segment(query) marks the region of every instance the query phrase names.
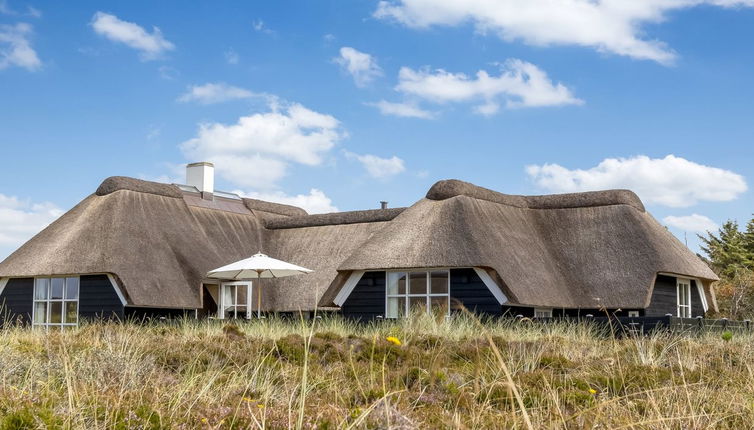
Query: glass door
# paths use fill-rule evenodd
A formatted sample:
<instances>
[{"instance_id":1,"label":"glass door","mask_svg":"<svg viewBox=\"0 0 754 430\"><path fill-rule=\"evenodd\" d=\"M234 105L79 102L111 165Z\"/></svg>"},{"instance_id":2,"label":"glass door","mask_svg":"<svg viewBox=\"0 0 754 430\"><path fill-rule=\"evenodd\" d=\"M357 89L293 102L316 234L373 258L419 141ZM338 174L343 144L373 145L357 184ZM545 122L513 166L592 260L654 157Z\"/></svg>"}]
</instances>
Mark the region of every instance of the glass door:
<instances>
[{"instance_id":1,"label":"glass door","mask_svg":"<svg viewBox=\"0 0 754 430\"><path fill-rule=\"evenodd\" d=\"M249 319L251 316L251 308L252 286L252 282L230 282L221 284L220 290L220 305L218 308L218 318L223 319L229 319L242 318Z\"/></svg>"}]
</instances>

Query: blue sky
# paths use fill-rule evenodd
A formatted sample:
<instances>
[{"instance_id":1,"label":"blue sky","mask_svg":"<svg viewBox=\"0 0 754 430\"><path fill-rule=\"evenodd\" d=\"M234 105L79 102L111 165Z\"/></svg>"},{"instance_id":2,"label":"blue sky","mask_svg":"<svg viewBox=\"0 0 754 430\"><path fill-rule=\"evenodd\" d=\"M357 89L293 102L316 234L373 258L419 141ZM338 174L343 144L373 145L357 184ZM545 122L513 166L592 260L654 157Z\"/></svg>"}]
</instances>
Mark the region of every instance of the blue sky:
<instances>
[{"instance_id":1,"label":"blue sky","mask_svg":"<svg viewBox=\"0 0 754 430\"><path fill-rule=\"evenodd\" d=\"M185 162L214 160L217 170L217 188L300 205L312 211L375 209L383 199L393 206L411 205L439 179L457 178L506 193L535 194L629 187L638 193L654 216L696 249L695 233L733 218L744 222L752 216L751 170L754 163L754 87L750 82L754 67L754 0L580 1L538 3L544 0L460 1L451 0L216 2L74 2L70 3L0 0L0 237L0 259L89 194L108 176L123 175L167 182L182 181Z\"/></svg>"}]
</instances>

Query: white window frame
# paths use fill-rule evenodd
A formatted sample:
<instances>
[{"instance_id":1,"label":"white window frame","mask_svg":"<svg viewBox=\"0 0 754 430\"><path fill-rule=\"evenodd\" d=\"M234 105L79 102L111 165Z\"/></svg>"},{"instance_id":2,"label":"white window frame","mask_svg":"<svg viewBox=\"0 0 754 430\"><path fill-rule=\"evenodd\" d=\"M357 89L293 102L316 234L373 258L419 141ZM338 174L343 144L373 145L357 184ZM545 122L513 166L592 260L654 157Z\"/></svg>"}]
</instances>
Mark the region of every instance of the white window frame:
<instances>
[{"instance_id":1,"label":"white window frame","mask_svg":"<svg viewBox=\"0 0 754 430\"><path fill-rule=\"evenodd\" d=\"M234 296L233 305L233 318L238 318L238 307L240 306L238 303L238 286L246 286L247 290L246 310L243 316L247 319L251 319L251 308L253 285L251 281L237 281L233 282L224 282L220 284L219 295L218 319L225 319L225 312L226 308L225 299L225 286L237 286L234 289Z\"/></svg>"},{"instance_id":2,"label":"white window frame","mask_svg":"<svg viewBox=\"0 0 754 430\"><path fill-rule=\"evenodd\" d=\"M628 317L640 317L640 312L638 310L634 310L632 311L628 311Z\"/></svg>"},{"instance_id":3,"label":"white window frame","mask_svg":"<svg viewBox=\"0 0 754 430\"><path fill-rule=\"evenodd\" d=\"M35 277L32 290L33 299L32 308L32 327L43 327L47 329L51 327L59 328L70 327L78 327L79 323L79 314L80 306L79 304L81 292L81 281L80 276L51 276L49 277ZM61 299L51 299L52 279L63 279L63 293ZM72 278L77 279L77 291L75 300L67 298L67 279ZM52 303L61 303L61 323L56 323L50 322ZM65 322L67 312L66 307L67 303L76 303L76 319L75 323L69 323ZM37 299L37 281L42 279L47 279L47 290L45 299ZM44 322L36 322L37 312L36 308L38 303L46 303L46 314L44 318Z\"/></svg>"},{"instance_id":4,"label":"white window frame","mask_svg":"<svg viewBox=\"0 0 754 430\"><path fill-rule=\"evenodd\" d=\"M401 316L395 317L389 316L388 309L389 298L404 298L404 308L403 317L408 316L410 311L410 298L423 297L425 298L427 312L431 311L431 298L436 297L442 297L447 298L447 312L446 316L450 316L450 311L451 305L450 298L451 276L450 269L413 269L409 270L385 271L385 317L389 319L394 319L401 318ZM406 274L405 294L388 294L390 273ZM410 273L424 272L426 276L426 289L424 294L410 294ZM431 272L446 272L448 283L446 293L431 293Z\"/></svg>"},{"instance_id":5,"label":"white window frame","mask_svg":"<svg viewBox=\"0 0 754 430\"><path fill-rule=\"evenodd\" d=\"M534 318L552 318L553 314L553 309L551 308L534 308Z\"/></svg>"},{"instance_id":6,"label":"white window frame","mask_svg":"<svg viewBox=\"0 0 754 430\"><path fill-rule=\"evenodd\" d=\"M691 279L676 277L677 316L681 318L692 318L691 288Z\"/></svg>"}]
</instances>

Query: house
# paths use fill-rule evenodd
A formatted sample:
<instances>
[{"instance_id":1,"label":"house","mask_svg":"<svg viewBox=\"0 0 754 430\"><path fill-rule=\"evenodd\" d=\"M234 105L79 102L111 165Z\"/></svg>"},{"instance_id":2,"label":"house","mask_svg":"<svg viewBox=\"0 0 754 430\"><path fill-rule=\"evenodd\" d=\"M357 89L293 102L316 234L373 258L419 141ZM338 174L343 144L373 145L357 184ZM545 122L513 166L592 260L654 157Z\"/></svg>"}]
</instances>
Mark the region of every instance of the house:
<instances>
[{"instance_id":1,"label":"house","mask_svg":"<svg viewBox=\"0 0 754 430\"><path fill-rule=\"evenodd\" d=\"M397 318L416 308L449 312L461 306L484 314L541 317L609 312L630 316L702 316L717 305L711 283L718 279L712 271L647 212L636 194L623 190L540 196L507 195L456 180L444 180L433 185L424 198L409 207L309 215L300 208L241 197L214 189L214 167L207 162L187 165L187 184L164 184L123 177L108 177L98 189L0 263L0 299L4 321L19 321L41 326L77 325L80 320L96 318L188 315L194 317L247 317L255 312L260 293L262 312L308 312L318 309L335 310L356 319ZM312 275L248 282L223 282L206 278L207 271L260 252L315 270Z\"/></svg>"}]
</instances>

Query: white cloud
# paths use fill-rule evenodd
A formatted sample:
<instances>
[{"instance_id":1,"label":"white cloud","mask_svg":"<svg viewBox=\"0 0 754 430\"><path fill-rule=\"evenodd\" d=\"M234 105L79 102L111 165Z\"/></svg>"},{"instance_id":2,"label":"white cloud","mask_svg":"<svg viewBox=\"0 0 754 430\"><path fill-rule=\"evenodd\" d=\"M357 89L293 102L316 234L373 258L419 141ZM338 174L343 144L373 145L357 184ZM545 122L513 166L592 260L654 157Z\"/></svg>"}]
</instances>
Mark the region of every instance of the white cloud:
<instances>
[{"instance_id":1,"label":"white cloud","mask_svg":"<svg viewBox=\"0 0 754 430\"><path fill-rule=\"evenodd\" d=\"M357 86L361 87L365 86L371 82L376 78L382 75L382 71L378 65L375 58L369 54L357 50L351 47L341 47L339 57L334 58L333 61L341 66L341 68L352 76Z\"/></svg>"},{"instance_id":2,"label":"white cloud","mask_svg":"<svg viewBox=\"0 0 754 430\"><path fill-rule=\"evenodd\" d=\"M94 15L90 24L95 32L105 37L110 40L124 44L140 52L141 60L150 60L159 58L162 54L175 48L173 44L164 38L159 28L154 27L151 33L147 32L144 28L134 23L122 20L114 15L98 11Z\"/></svg>"},{"instance_id":3,"label":"white cloud","mask_svg":"<svg viewBox=\"0 0 754 430\"><path fill-rule=\"evenodd\" d=\"M227 63L233 65L237 64L239 63L240 57L232 48L224 53L225 58Z\"/></svg>"},{"instance_id":4,"label":"white cloud","mask_svg":"<svg viewBox=\"0 0 754 430\"><path fill-rule=\"evenodd\" d=\"M527 166L526 170L531 179L540 187L552 192L573 192L621 188L629 189L637 193L645 203L662 205L672 207L690 207L702 201L720 202L734 200L748 189L744 177L731 171L699 164L673 155L655 159L641 155L629 158L613 158L605 159L596 166L588 169L569 169L556 164L548 164Z\"/></svg>"},{"instance_id":5,"label":"white cloud","mask_svg":"<svg viewBox=\"0 0 754 430\"><path fill-rule=\"evenodd\" d=\"M32 47L29 39L33 30L31 25L24 23L18 23L14 25L0 25L0 70L13 66L21 67L31 71L37 70L43 65Z\"/></svg>"},{"instance_id":6,"label":"white cloud","mask_svg":"<svg viewBox=\"0 0 754 430\"><path fill-rule=\"evenodd\" d=\"M0 261L22 244L63 214L62 210L52 203L36 203L20 200L16 197L0 194Z\"/></svg>"},{"instance_id":7,"label":"white cloud","mask_svg":"<svg viewBox=\"0 0 754 430\"><path fill-rule=\"evenodd\" d=\"M477 71L475 79L461 73L452 73L439 69L433 71L428 68L416 70L406 67L400 68L399 81L396 90L407 95L418 97L436 103L463 102L472 102L479 103L475 108L476 112L485 115L490 115L497 112L502 101L508 108L552 106L582 104L583 101L573 96L570 90L560 83L554 84L549 78L546 73L533 64L515 59L511 59L502 64L499 77L491 76L484 70Z\"/></svg>"},{"instance_id":8,"label":"white cloud","mask_svg":"<svg viewBox=\"0 0 754 430\"><path fill-rule=\"evenodd\" d=\"M705 216L694 213L694 214L686 216L666 216L663 220L664 223L669 226L674 227L683 231L698 233L703 233L718 230L718 225L712 220Z\"/></svg>"},{"instance_id":9,"label":"white cloud","mask_svg":"<svg viewBox=\"0 0 754 430\"><path fill-rule=\"evenodd\" d=\"M373 103L367 103L367 105L374 106L382 113L380 114L394 116L427 119L432 119L435 117L435 113L423 109L414 104L404 102L402 103L396 103L383 100Z\"/></svg>"},{"instance_id":10,"label":"white cloud","mask_svg":"<svg viewBox=\"0 0 754 430\"><path fill-rule=\"evenodd\" d=\"M318 213L324 213L337 212L338 208L333 205L331 199L324 194L320 189L312 188L308 194L289 195L282 192L270 192L266 193L254 192L247 193L237 190L233 192L245 197L267 201L291 205L299 207L311 214Z\"/></svg>"},{"instance_id":11,"label":"white cloud","mask_svg":"<svg viewBox=\"0 0 754 430\"><path fill-rule=\"evenodd\" d=\"M207 83L203 85L195 85L188 87L187 92L177 99L181 102L191 102L195 101L204 104L210 104L223 102L233 100L250 98L256 96L253 92L239 87L231 86L221 82L216 83Z\"/></svg>"},{"instance_id":12,"label":"white cloud","mask_svg":"<svg viewBox=\"0 0 754 430\"><path fill-rule=\"evenodd\" d=\"M374 178L383 179L396 175L405 171L404 161L396 156L392 156L391 158L382 158L374 155L368 154L361 155L346 151L345 154L347 158L359 161L366 169L369 175Z\"/></svg>"},{"instance_id":13,"label":"white cloud","mask_svg":"<svg viewBox=\"0 0 754 430\"><path fill-rule=\"evenodd\" d=\"M677 55L663 42L644 37L644 27L648 24L659 23L667 19L667 13L702 5L708 5L732 8L754 6L754 0L554 0L392 0L380 1L374 15L379 18L392 20L412 28L425 28L437 25L456 26L471 22L479 33L494 33L506 41L520 40L527 44L539 46L558 45L573 45L589 47L599 51L671 64Z\"/></svg>"},{"instance_id":14,"label":"white cloud","mask_svg":"<svg viewBox=\"0 0 754 430\"><path fill-rule=\"evenodd\" d=\"M275 31L274 31L267 27L263 20L259 19L252 22L252 26L255 31L263 33L269 35L275 35Z\"/></svg>"},{"instance_id":15,"label":"white cloud","mask_svg":"<svg viewBox=\"0 0 754 430\"><path fill-rule=\"evenodd\" d=\"M325 154L332 149L337 142L346 136L337 119L332 116L313 111L299 104L289 104L282 107L275 103L271 103L270 111L241 117L235 124L225 124L213 122L200 124L197 136L180 144L182 151L189 159L214 162L219 175L239 186L257 189L274 188L277 181L285 175L289 163L297 163L312 166L321 164Z\"/></svg>"}]
</instances>

